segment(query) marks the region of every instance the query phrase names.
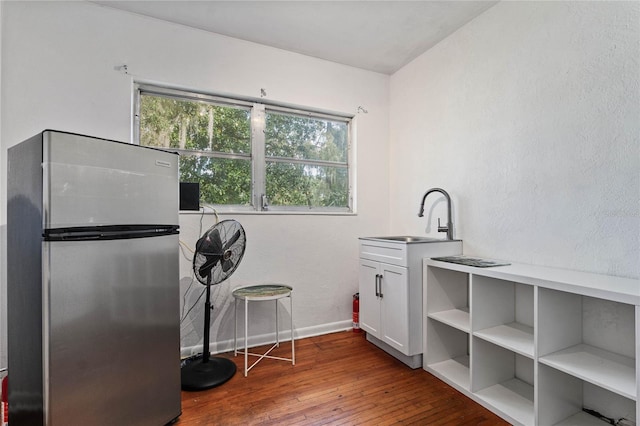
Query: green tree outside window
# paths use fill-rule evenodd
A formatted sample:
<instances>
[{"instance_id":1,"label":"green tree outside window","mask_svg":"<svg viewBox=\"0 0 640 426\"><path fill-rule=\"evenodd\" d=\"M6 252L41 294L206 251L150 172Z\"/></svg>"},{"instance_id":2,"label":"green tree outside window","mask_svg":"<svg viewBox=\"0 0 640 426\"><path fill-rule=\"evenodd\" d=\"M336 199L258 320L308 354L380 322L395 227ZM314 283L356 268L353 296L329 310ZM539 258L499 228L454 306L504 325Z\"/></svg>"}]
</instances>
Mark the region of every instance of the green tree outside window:
<instances>
[{"instance_id":1,"label":"green tree outside window","mask_svg":"<svg viewBox=\"0 0 640 426\"><path fill-rule=\"evenodd\" d=\"M180 180L186 182L200 182L201 202L218 206L239 206L250 207L265 194L270 208L319 209L343 211L350 211L349 152L349 119L342 117L332 118L310 112L303 115L298 110L290 112L282 108L275 110L263 105L230 101L225 103L200 97L192 98L153 92L142 89L138 92L139 126L138 141L142 145L177 151L180 155ZM256 153L251 150L264 151L264 164L256 164ZM264 188L255 188L255 180L264 182ZM265 113L252 115L252 110L257 108ZM263 179L256 179L255 173L262 173ZM255 210L266 209L266 205L259 205Z\"/></svg>"}]
</instances>

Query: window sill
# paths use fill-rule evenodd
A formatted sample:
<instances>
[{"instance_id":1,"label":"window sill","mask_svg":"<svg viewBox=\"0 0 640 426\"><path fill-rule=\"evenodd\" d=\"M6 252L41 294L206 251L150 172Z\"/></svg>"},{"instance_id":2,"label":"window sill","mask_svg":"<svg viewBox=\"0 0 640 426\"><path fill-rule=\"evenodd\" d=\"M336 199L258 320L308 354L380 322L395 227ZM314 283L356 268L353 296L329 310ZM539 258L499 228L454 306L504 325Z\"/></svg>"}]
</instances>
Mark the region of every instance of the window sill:
<instances>
[{"instance_id":1,"label":"window sill","mask_svg":"<svg viewBox=\"0 0 640 426\"><path fill-rule=\"evenodd\" d=\"M319 216L357 216L357 212L342 212L334 211L336 212L324 211L214 211L210 209L201 209L198 211L179 211L180 215L184 215L188 216L193 215L215 215L216 213L220 216L227 215L270 215L279 216L296 215Z\"/></svg>"}]
</instances>

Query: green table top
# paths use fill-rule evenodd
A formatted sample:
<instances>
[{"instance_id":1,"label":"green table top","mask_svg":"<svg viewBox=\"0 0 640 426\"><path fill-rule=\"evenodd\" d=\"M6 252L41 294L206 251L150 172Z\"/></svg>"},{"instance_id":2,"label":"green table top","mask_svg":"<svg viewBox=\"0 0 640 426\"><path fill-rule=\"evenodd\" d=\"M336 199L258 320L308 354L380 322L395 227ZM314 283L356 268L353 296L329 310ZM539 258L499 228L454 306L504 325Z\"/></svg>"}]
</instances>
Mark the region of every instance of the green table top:
<instances>
[{"instance_id":1,"label":"green table top","mask_svg":"<svg viewBox=\"0 0 640 426\"><path fill-rule=\"evenodd\" d=\"M243 287L233 290L232 294L235 298L244 299L261 299L285 297L289 295L292 291L292 287L280 284L266 284L264 285L256 285Z\"/></svg>"}]
</instances>

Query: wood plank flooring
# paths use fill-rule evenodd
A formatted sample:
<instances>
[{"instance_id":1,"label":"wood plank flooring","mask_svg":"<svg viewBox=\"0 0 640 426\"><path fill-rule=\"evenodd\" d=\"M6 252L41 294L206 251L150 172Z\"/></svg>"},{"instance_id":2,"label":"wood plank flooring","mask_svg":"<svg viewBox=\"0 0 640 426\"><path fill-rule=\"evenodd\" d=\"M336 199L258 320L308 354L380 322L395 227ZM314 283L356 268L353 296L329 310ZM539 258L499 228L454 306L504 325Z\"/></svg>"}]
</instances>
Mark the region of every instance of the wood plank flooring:
<instances>
[{"instance_id":1,"label":"wood plank flooring","mask_svg":"<svg viewBox=\"0 0 640 426\"><path fill-rule=\"evenodd\" d=\"M413 370L366 341L364 334L348 331L309 338L296 341L296 365L282 361L264 359L250 371L248 377L243 377L243 356L233 357L233 353L221 355L234 360L239 368L236 375L228 382L216 388L198 392L182 392L182 414L176 426L205 425L392 425L396 424L419 425L508 425L503 420L423 370ZM285 341L271 354L276 356L290 357L290 343ZM260 352L264 348L254 348L253 352ZM249 357L250 363L257 358Z\"/></svg>"}]
</instances>

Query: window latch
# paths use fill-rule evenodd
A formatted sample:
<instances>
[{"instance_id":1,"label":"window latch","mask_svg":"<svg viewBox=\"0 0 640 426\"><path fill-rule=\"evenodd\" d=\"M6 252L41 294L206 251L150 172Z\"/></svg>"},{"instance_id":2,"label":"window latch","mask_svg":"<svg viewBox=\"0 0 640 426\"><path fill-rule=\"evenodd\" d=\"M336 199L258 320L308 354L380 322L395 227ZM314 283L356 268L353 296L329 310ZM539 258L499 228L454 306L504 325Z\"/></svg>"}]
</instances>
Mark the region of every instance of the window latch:
<instances>
[{"instance_id":1,"label":"window latch","mask_svg":"<svg viewBox=\"0 0 640 426\"><path fill-rule=\"evenodd\" d=\"M261 209L264 210L268 210L269 204L266 194L262 194L261 197Z\"/></svg>"}]
</instances>

